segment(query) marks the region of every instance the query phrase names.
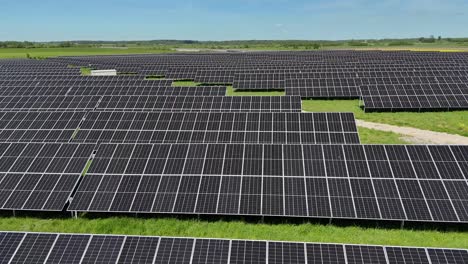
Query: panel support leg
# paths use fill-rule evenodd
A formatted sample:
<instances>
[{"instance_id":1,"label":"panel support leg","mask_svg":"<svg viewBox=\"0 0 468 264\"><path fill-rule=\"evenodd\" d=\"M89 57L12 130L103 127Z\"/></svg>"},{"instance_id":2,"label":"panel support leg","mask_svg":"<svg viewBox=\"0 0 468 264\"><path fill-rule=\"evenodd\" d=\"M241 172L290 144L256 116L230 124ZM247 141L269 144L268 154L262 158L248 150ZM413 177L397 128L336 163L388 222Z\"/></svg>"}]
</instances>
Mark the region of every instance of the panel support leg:
<instances>
[{"instance_id":1,"label":"panel support leg","mask_svg":"<svg viewBox=\"0 0 468 264\"><path fill-rule=\"evenodd\" d=\"M404 227L405 221L401 221L401 223L400 228L403 229L404 229Z\"/></svg>"}]
</instances>

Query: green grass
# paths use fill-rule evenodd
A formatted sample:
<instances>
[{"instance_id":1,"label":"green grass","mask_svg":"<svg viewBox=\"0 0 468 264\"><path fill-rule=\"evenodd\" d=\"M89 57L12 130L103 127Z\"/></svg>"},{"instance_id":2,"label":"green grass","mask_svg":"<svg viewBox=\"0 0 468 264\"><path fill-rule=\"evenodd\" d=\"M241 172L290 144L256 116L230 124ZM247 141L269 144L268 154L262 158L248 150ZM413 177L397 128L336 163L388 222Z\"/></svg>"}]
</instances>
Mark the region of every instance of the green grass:
<instances>
[{"instance_id":1,"label":"green grass","mask_svg":"<svg viewBox=\"0 0 468 264\"><path fill-rule=\"evenodd\" d=\"M284 96L286 92L282 91L237 91L232 88L232 86L228 86L227 89L227 96Z\"/></svg>"},{"instance_id":2,"label":"green grass","mask_svg":"<svg viewBox=\"0 0 468 264\"><path fill-rule=\"evenodd\" d=\"M281 223L277 224L263 223L250 223L242 221L225 221L183 220L171 218L157 218L147 219L127 217L92 218L64 219L49 219L26 217L2 217L0 221L0 230L9 231L50 232L81 233L108 234L145 235L188 237L221 238L265 240L315 242L364 244L431 247L468 248L468 232L429 230L389 229L381 228L368 228L352 226L344 227L309 223L299 224L293 224Z\"/></svg>"},{"instance_id":3,"label":"green grass","mask_svg":"<svg viewBox=\"0 0 468 264\"><path fill-rule=\"evenodd\" d=\"M93 161L91 158L90 160L88 160L82 173L82 176L85 176L91 166L91 165Z\"/></svg>"},{"instance_id":4,"label":"green grass","mask_svg":"<svg viewBox=\"0 0 468 264\"><path fill-rule=\"evenodd\" d=\"M82 75L90 75L91 73L91 68L85 67L81 67L80 70Z\"/></svg>"},{"instance_id":5,"label":"green grass","mask_svg":"<svg viewBox=\"0 0 468 264\"><path fill-rule=\"evenodd\" d=\"M109 234L140 235L217 238L292 241L335 243L368 244L383 245L432 247L461 248L468 248L468 232L457 230L424 230L402 229L350 226L325 225L313 223L269 223L220 220L216 221L168 218L153 218L111 217L95 218L84 215L77 219L67 218L55 218L51 219L28 217L0 217L0 230L7 231L78 233ZM395 143L397 136L393 135L387 139L388 143ZM85 174L92 162L88 162L83 174ZM374 136L383 138L382 134Z\"/></svg>"},{"instance_id":6,"label":"green grass","mask_svg":"<svg viewBox=\"0 0 468 264\"><path fill-rule=\"evenodd\" d=\"M194 86L193 87L201 85L201 83L193 82L195 81L188 81L184 80L182 81L174 81L172 82L172 86L178 87L179 86L185 86L190 87Z\"/></svg>"},{"instance_id":7,"label":"green grass","mask_svg":"<svg viewBox=\"0 0 468 264\"><path fill-rule=\"evenodd\" d=\"M234 45L230 45L218 43L210 44L202 43L190 45L180 44L169 45L163 44L145 44L137 45L128 43L127 47L116 47L113 43L103 44L100 46L91 47L87 46L61 47L52 47L46 48L42 47L32 48L0 48L0 58L27 58L27 53L33 58L42 58L62 56L110 55L133 54L147 54L174 53L176 48L183 48L208 50L227 49L250 50L260 51L265 50L304 51L302 50L313 51L310 45L304 45L297 44L293 45L285 45L285 43L276 43L252 44L247 45L243 44ZM385 42L369 43L364 47L357 47L348 45L348 42L330 43L331 45L324 44L320 49L330 50L341 49L363 49L396 50L394 49L404 50L427 51L468 51L468 47L466 42L461 43L446 41L438 41L435 43L420 43L413 40L406 40L409 45L393 46L389 46L390 42Z\"/></svg>"},{"instance_id":8,"label":"green grass","mask_svg":"<svg viewBox=\"0 0 468 264\"><path fill-rule=\"evenodd\" d=\"M405 126L434 131L439 132L444 132L452 134L456 134L464 136L468 136L468 111L438 112L397 112L393 113L389 112L365 113L359 106L359 100L303 100L302 103L304 111L319 112L354 112L356 119L357 119L400 126Z\"/></svg>"},{"instance_id":9,"label":"green grass","mask_svg":"<svg viewBox=\"0 0 468 264\"><path fill-rule=\"evenodd\" d=\"M411 142L406 141L402 138L403 136L397 133L381 131L362 127L358 127L358 131L361 143L362 144L411 144Z\"/></svg>"},{"instance_id":10,"label":"green grass","mask_svg":"<svg viewBox=\"0 0 468 264\"><path fill-rule=\"evenodd\" d=\"M162 53L175 52L168 48L163 48L155 46L154 47L148 46L146 47L138 47L120 48L102 47L104 48L97 47L93 48L87 47L56 48L0 48L0 58L26 58L29 53L31 57L40 58L52 57L61 56L79 56L92 55L135 54L155 54Z\"/></svg>"},{"instance_id":11,"label":"green grass","mask_svg":"<svg viewBox=\"0 0 468 264\"><path fill-rule=\"evenodd\" d=\"M150 75L148 76L146 76L145 79L148 80L157 80L164 79L164 76Z\"/></svg>"}]
</instances>

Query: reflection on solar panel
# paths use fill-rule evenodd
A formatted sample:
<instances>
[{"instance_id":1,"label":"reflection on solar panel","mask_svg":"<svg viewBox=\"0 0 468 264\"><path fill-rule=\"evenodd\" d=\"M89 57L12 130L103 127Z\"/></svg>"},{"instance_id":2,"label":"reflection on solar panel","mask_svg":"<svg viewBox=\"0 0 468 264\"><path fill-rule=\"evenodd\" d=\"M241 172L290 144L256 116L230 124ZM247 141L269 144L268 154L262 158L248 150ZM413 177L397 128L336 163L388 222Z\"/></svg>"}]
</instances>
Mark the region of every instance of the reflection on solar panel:
<instances>
[{"instance_id":1,"label":"reflection on solar panel","mask_svg":"<svg viewBox=\"0 0 468 264\"><path fill-rule=\"evenodd\" d=\"M0 143L0 209L21 210L35 210L62 211L77 184L81 174L93 151L95 145L91 144L57 144L49 143L45 144L41 143Z\"/></svg>"},{"instance_id":2,"label":"reflection on solar panel","mask_svg":"<svg viewBox=\"0 0 468 264\"><path fill-rule=\"evenodd\" d=\"M278 96L244 96L240 97L228 96L220 96L214 97L206 96L202 97L196 96L179 96L175 97L157 96L104 96L96 110L103 111L142 111L197 112L300 112L302 108L300 97Z\"/></svg>"},{"instance_id":3,"label":"reflection on solar panel","mask_svg":"<svg viewBox=\"0 0 468 264\"><path fill-rule=\"evenodd\" d=\"M11 96L7 97L0 97L0 111L75 111L92 110L95 108L101 97L99 96L26 96L18 97Z\"/></svg>"},{"instance_id":4,"label":"reflection on solar panel","mask_svg":"<svg viewBox=\"0 0 468 264\"><path fill-rule=\"evenodd\" d=\"M359 139L353 113L232 113L214 112L210 113L194 112L172 112L89 112L73 140L77 142L149 143L306 143L313 144L317 143L328 144L359 144Z\"/></svg>"},{"instance_id":5,"label":"reflection on solar panel","mask_svg":"<svg viewBox=\"0 0 468 264\"><path fill-rule=\"evenodd\" d=\"M20 112L0 112L0 141L7 142L67 142L71 140L76 130L86 114L86 112L29 112L24 111Z\"/></svg>"},{"instance_id":6,"label":"reflection on solar panel","mask_svg":"<svg viewBox=\"0 0 468 264\"><path fill-rule=\"evenodd\" d=\"M468 222L468 169L467 146L409 146L349 145L260 145L220 144L198 145L102 144L98 150L88 173L78 190L69 210L74 211L175 213L235 215L257 215L335 218L379 219L446 222Z\"/></svg>"},{"instance_id":7,"label":"reflection on solar panel","mask_svg":"<svg viewBox=\"0 0 468 264\"><path fill-rule=\"evenodd\" d=\"M468 251L464 249L420 248L384 246L332 244L264 241L163 237L106 235L7 232L0 232L0 254L0 260L4 263L80 263L147 263L185 263L204 264L215 263L220 264L237 263L241 264L248 263L321 263L325 264L342 263L377 263L390 264L425 263L440 264L438 263L465 264L468 257Z\"/></svg>"}]
</instances>

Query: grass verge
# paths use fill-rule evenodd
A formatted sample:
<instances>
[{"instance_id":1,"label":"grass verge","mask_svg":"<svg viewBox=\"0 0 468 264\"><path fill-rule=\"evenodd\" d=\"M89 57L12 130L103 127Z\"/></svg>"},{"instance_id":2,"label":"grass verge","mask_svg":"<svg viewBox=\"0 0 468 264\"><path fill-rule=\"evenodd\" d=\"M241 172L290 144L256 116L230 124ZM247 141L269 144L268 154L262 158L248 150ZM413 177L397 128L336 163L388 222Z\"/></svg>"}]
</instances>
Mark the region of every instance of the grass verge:
<instances>
[{"instance_id":1,"label":"grass verge","mask_svg":"<svg viewBox=\"0 0 468 264\"><path fill-rule=\"evenodd\" d=\"M235 91L232 86L228 86L226 95L229 96L284 96L286 92L282 91Z\"/></svg>"},{"instance_id":2,"label":"grass verge","mask_svg":"<svg viewBox=\"0 0 468 264\"><path fill-rule=\"evenodd\" d=\"M365 244L405 246L438 247L455 248L468 248L468 233L464 232L429 230L417 230L372 228L351 226L347 227L307 223L303 224L285 224L249 223L241 221L222 221L183 220L171 218L159 218L145 219L125 217L62 219L47 219L28 217L5 217L0 219L0 230L9 231L50 232L79 233L110 234L170 236L185 237L221 238L311 242L336 243Z\"/></svg>"},{"instance_id":3,"label":"grass verge","mask_svg":"<svg viewBox=\"0 0 468 264\"><path fill-rule=\"evenodd\" d=\"M171 48L167 48L153 47L149 46L147 47L130 47L126 48L98 47L84 47L54 48L0 48L0 58L27 58L27 53L31 57L38 57L42 58L62 56L74 56L97 55L108 55L131 54L152 54L169 53L174 52Z\"/></svg>"},{"instance_id":4,"label":"grass verge","mask_svg":"<svg viewBox=\"0 0 468 264\"><path fill-rule=\"evenodd\" d=\"M376 130L362 127L358 127L358 131L361 142L361 144L411 144L411 142L404 140L402 135L396 133Z\"/></svg>"},{"instance_id":5,"label":"grass verge","mask_svg":"<svg viewBox=\"0 0 468 264\"><path fill-rule=\"evenodd\" d=\"M172 86L176 87L180 86L185 87L190 87L194 86L193 87L201 85L201 83L194 82L194 81L181 80L179 81L177 80L172 82Z\"/></svg>"},{"instance_id":6,"label":"grass verge","mask_svg":"<svg viewBox=\"0 0 468 264\"><path fill-rule=\"evenodd\" d=\"M302 100L302 106L304 111L317 112L354 112L356 119L366 120L367 121L394 125L411 127L438 132L444 132L452 134L456 134L464 136L468 136L468 111L436 112L379 112L365 113L359 106L359 100Z\"/></svg>"},{"instance_id":7,"label":"grass verge","mask_svg":"<svg viewBox=\"0 0 468 264\"><path fill-rule=\"evenodd\" d=\"M91 75L91 68L85 67L81 67L80 70L82 75L86 76Z\"/></svg>"}]
</instances>

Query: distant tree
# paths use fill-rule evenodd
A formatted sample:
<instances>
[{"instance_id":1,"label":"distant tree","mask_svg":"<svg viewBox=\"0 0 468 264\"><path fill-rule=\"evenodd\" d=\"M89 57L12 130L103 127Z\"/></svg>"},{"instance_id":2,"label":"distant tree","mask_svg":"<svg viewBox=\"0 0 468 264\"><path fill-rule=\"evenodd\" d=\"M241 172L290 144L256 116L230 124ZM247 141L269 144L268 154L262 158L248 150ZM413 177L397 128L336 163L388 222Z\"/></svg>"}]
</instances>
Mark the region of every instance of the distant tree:
<instances>
[{"instance_id":1,"label":"distant tree","mask_svg":"<svg viewBox=\"0 0 468 264\"><path fill-rule=\"evenodd\" d=\"M73 45L74 44L68 41L64 42L59 43L59 45L57 46L64 48L68 47L72 47Z\"/></svg>"},{"instance_id":2,"label":"distant tree","mask_svg":"<svg viewBox=\"0 0 468 264\"><path fill-rule=\"evenodd\" d=\"M432 34L429 38L425 38L423 37L419 39L420 42L425 43L434 43L436 40L434 36Z\"/></svg>"},{"instance_id":3,"label":"distant tree","mask_svg":"<svg viewBox=\"0 0 468 264\"><path fill-rule=\"evenodd\" d=\"M313 48L317 50L318 49L322 46L318 43L314 43L313 46Z\"/></svg>"},{"instance_id":4,"label":"distant tree","mask_svg":"<svg viewBox=\"0 0 468 264\"><path fill-rule=\"evenodd\" d=\"M441 41L442 39L442 37L440 36L438 36L438 41Z\"/></svg>"}]
</instances>

